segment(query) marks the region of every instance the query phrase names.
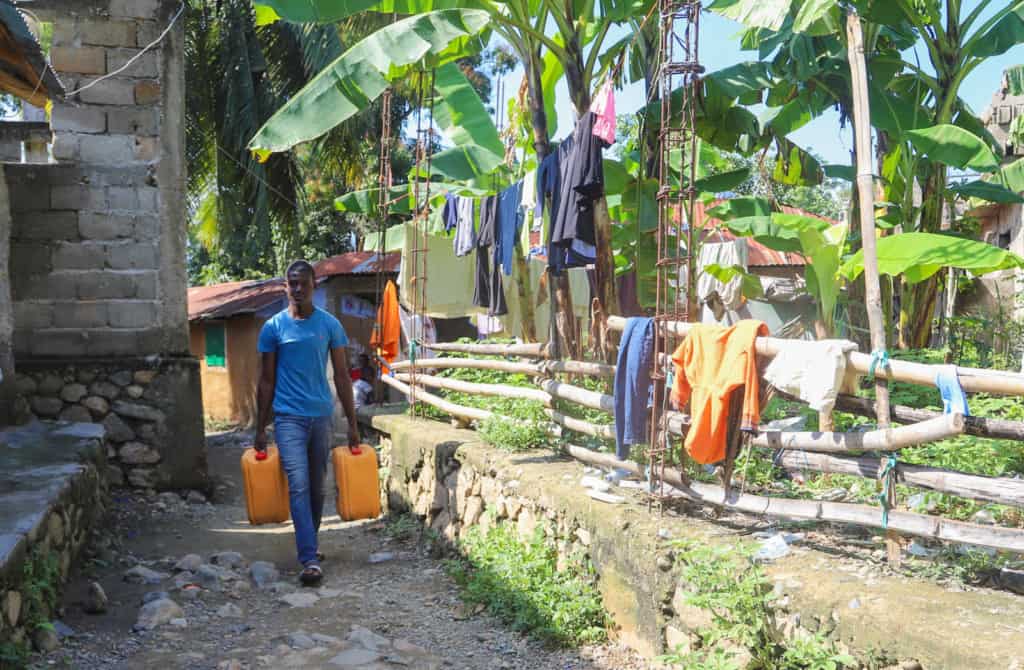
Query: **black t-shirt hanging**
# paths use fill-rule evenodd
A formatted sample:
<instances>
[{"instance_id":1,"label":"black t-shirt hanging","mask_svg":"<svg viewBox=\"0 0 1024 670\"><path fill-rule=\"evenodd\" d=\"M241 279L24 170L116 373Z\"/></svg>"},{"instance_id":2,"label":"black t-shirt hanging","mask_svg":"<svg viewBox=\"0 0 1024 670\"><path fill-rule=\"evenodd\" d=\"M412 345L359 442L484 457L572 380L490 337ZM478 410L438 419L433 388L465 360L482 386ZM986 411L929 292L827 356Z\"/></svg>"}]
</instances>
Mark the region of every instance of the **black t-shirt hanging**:
<instances>
[{"instance_id":1,"label":"black t-shirt hanging","mask_svg":"<svg viewBox=\"0 0 1024 670\"><path fill-rule=\"evenodd\" d=\"M594 199L602 196L604 191L603 159L602 152L607 145L603 140L592 133L596 116L588 111L576 124L571 142L564 153L560 150L560 188L558 208L554 213L551 229L551 244L569 247L574 239L592 245L597 245L594 227Z\"/></svg>"},{"instance_id":2,"label":"black t-shirt hanging","mask_svg":"<svg viewBox=\"0 0 1024 670\"><path fill-rule=\"evenodd\" d=\"M473 302L475 306L488 308L488 315L495 316L506 315L508 311L504 293L500 265L495 257L498 218L497 213L498 200L496 196L489 196L481 199L479 228L477 238L476 261L476 271Z\"/></svg>"}]
</instances>

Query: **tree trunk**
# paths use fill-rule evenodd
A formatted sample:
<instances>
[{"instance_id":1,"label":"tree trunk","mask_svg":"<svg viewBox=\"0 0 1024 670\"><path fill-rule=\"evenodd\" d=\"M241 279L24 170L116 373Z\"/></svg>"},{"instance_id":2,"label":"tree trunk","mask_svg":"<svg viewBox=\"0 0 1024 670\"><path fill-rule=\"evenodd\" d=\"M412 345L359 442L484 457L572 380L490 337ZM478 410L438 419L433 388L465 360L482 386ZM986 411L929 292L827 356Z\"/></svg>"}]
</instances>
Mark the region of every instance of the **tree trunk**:
<instances>
[{"instance_id":1,"label":"tree trunk","mask_svg":"<svg viewBox=\"0 0 1024 670\"><path fill-rule=\"evenodd\" d=\"M555 277L548 272L548 286L550 294L549 344L551 356L556 357L566 354L573 358L577 358L576 335L571 294L569 288L567 276ZM532 48L529 52L529 61L525 64L527 69L528 95L534 139L534 147L539 165L550 152L550 145L541 78L543 67L539 48Z\"/></svg>"}]
</instances>

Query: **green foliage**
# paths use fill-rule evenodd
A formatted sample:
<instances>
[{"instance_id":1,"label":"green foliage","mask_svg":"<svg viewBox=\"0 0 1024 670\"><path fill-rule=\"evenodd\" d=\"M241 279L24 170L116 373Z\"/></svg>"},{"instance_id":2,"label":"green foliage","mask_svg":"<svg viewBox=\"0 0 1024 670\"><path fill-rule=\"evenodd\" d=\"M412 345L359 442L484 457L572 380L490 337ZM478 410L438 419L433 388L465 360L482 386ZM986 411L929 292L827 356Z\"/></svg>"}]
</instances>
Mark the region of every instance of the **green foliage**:
<instances>
[{"instance_id":1,"label":"green foliage","mask_svg":"<svg viewBox=\"0 0 1024 670\"><path fill-rule=\"evenodd\" d=\"M515 630L527 633L551 645L570 646L598 643L605 640L610 619L602 607L600 594L594 585L595 573L582 555L570 556L565 570L558 570L558 554L545 540L543 531L539 528L527 542L521 542L513 525L499 524L484 532L477 527L472 528L460 545L466 559L449 561L447 565L449 573L462 589L462 597L468 603L485 605L491 614L500 618Z\"/></svg>"},{"instance_id":2,"label":"green foliage","mask_svg":"<svg viewBox=\"0 0 1024 670\"><path fill-rule=\"evenodd\" d=\"M681 582L685 587L687 604L712 612L712 626L697 633L701 641L695 650L685 654L673 653L660 657L661 661L684 668L704 670L740 669L738 657L744 648L753 658L753 667L783 670L795 669L833 670L857 664L855 659L836 650L834 643L819 635L781 645L774 637L771 582L760 567L751 562L749 545L707 545L684 540L674 543L678 563L682 565Z\"/></svg>"},{"instance_id":3,"label":"green foliage","mask_svg":"<svg viewBox=\"0 0 1024 670\"><path fill-rule=\"evenodd\" d=\"M387 536L392 539L401 541L410 539L417 533L421 526L415 518L408 514L401 514L397 515L390 515L386 518L384 531Z\"/></svg>"},{"instance_id":4,"label":"green foliage","mask_svg":"<svg viewBox=\"0 0 1024 670\"><path fill-rule=\"evenodd\" d=\"M36 547L24 563L22 576L23 616L27 627L30 631L49 625L51 615L58 603L60 580L58 557L54 551L44 552Z\"/></svg>"},{"instance_id":5,"label":"green foliage","mask_svg":"<svg viewBox=\"0 0 1024 670\"><path fill-rule=\"evenodd\" d=\"M26 666L30 651L28 642L26 641L19 645L9 642L0 643L0 670L20 670Z\"/></svg>"},{"instance_id":6,"label":"green foliage","mask_svg":"<svg viewBox=\"0 0 1024 670\"><path fill-rule=\"evenodd\" d=\"M550 445L550 439L545 424L536 420L519 420L498 416L494 416L482 422L478 429L480 435L485 441L493 446L512 452L522 451Z\"/></svg>"}]
</instances>

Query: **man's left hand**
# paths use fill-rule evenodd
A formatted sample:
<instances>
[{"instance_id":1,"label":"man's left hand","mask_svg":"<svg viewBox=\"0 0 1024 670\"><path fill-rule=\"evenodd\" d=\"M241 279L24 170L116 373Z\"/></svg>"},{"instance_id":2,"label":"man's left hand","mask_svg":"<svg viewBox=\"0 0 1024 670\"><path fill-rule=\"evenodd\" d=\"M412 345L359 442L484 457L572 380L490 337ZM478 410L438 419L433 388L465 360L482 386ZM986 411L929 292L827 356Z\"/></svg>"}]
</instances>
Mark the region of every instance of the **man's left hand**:
<instances>
[{"instance_id":1,"label":"man's left hand","mask_svg":"<svg viewBox=\"0 0 1024 670\"><path fill-rule=\"evenodd\" d=\"M352 448L356 448L360 446L361 442L358 425L350 424L348 433L349 447Z\"/></svg>"}]
</instances>

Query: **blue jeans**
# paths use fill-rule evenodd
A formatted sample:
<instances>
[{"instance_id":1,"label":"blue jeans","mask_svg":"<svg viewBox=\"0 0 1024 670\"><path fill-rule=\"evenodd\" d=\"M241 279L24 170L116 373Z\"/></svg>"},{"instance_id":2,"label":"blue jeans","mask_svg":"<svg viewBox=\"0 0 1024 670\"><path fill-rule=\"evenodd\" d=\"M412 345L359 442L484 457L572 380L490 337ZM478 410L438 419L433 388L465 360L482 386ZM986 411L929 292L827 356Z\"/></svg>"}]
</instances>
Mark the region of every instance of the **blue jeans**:
<instances>
[{"instance_id":1,"label":"blue jeans","mask_svg":"<svg viewBox=\"0 0 1024 670\"><path fill-rule=\"evenodd\" d=\"M332 436L332 416L308 417L293 415L277 415L274 420L275 438L288 482L291 515L294 527L299 562L304 565L316 559L318 544L317 535L321 521L325 496L326 476Z\"/></svg>"}]
</instances>

